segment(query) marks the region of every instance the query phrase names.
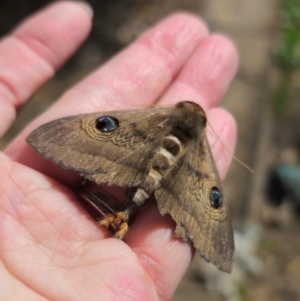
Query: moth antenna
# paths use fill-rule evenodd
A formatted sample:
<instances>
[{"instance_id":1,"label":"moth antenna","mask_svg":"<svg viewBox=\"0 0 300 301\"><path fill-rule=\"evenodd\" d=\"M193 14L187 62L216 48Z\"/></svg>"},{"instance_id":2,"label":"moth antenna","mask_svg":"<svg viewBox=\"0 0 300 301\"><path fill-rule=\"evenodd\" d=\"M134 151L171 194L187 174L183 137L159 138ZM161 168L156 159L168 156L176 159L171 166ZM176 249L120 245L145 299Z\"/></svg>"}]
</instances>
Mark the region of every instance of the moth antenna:
<instances>
[{"instance_id":1,"label":"moth antenna","mask_svg":"<svg viewBox=\"0 0 300 301\"><path fill-rule=\"evenodd\" d=\"M210 128L219 142L224 148L227 152L227 153L231 155L233 159L244 167L252 173L254 173L254 170L252 169L246 164L240 160L229 151L225 144L221 141L219 137L209 122L208 120L207 122Z\"/></svg>"}]
</instances>

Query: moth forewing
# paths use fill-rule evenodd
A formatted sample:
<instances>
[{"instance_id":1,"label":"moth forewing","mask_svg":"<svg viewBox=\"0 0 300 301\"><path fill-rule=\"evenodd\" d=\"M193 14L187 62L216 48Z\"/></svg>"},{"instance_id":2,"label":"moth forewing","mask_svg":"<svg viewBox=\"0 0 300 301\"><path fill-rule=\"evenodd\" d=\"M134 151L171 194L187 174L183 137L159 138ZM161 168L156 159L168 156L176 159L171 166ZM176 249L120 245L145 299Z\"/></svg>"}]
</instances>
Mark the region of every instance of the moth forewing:
<instances>
[{"instance_id":1,"label":"moth forewing","mask_svg":"<svg viewBox=\"0 0 300 301\"><path fill-rule=\"evenodd\" d=\"M186 149L175 163L178 167L165 175L161 182L161 186L155 191L155 196L157 200L160 212L163 214L169 213L177 224L175 234L184 240L192 242L195 247L203 258L215 264L218 268L227 272L231 271L233 251L234 250L233 237L233 231L226 201L222 195L222 186L207 140L205 133L205 128L203 127L196 137L190 136L192 140L186 143Z\"/></svg>"}]
</instances>

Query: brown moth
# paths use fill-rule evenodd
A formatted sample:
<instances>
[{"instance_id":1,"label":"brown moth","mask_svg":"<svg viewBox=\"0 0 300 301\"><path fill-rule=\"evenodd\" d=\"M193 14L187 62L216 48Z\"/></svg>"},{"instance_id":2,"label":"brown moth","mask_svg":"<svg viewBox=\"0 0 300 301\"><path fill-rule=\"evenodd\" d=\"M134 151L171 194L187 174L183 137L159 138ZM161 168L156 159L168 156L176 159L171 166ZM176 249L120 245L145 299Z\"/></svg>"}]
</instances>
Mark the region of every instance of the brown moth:
<instances>
[{"instance_id":1,"label":"brown moth","mask_svg":"<svg viewBox=\"0 0 300 301\"><path fill-rule=\"evenodd\" d=\"M128 187L127 193L120 212L109 215L99 223L104 226L115 225L118 230L115 237L123 238L128 229L128 220L151 195L155 196L161 215L169 214L176 223L175 235L186 241L191 242L205 260L214 264L220 269L227 272L231 272L234 247L233 232L227 202L223 196L221 182L210 150L205 131L207 120L205 113L201 107L195 103L183 100L173 107L153 108L143 110L117 111L87 114L62 118L43 125L30 134L27 141L38 153L65 168L73 169L82 175L87 180L94 181L98 184L105 183L109 185Z\"/></svg>"}]
</instances>

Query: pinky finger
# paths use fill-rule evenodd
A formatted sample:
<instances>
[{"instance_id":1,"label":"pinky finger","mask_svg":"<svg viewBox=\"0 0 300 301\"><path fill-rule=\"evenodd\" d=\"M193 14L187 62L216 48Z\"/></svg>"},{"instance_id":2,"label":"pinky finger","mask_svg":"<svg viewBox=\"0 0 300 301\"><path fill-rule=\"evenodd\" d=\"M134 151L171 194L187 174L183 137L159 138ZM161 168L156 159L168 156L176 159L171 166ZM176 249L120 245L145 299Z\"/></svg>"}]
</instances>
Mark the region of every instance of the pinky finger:
<instances>
[{"instance_id":1,"label":"pinky finger","mask_svg":"<svg viewBox=\"0 0 300 301\"><path fill-rule=\"evenodd\" d=\"M27 99L43 84L53 76L56 71L79 46L89 33L91 26L91 21L92 13L86 5L73 2L56 2L30 17L26 20L8 36L2 39L0 43L0 122L0 137L3 135L15 118L17 109L24 104Z\"/></svg>"}]
</instances>

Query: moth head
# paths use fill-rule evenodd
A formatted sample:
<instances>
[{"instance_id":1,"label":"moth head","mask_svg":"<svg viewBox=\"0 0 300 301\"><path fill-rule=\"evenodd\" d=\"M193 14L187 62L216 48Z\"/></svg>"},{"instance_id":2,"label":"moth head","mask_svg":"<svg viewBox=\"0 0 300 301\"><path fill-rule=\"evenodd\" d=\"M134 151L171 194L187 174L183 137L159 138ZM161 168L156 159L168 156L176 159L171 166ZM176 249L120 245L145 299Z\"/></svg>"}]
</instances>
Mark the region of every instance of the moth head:
<instances>
[{"instance_id":1,"label":"moth head","mask_svg":"<svg viewBox=\"0 0 300 301\"><path fill-rule=\"evenodd\" d=\"M119 123L117 119L113 117L109 116L104 116L96 119L96 128L102 132L106 133L115 131L115 130L119 128Z\"/></svg>"}]
</instances>

